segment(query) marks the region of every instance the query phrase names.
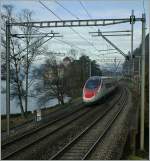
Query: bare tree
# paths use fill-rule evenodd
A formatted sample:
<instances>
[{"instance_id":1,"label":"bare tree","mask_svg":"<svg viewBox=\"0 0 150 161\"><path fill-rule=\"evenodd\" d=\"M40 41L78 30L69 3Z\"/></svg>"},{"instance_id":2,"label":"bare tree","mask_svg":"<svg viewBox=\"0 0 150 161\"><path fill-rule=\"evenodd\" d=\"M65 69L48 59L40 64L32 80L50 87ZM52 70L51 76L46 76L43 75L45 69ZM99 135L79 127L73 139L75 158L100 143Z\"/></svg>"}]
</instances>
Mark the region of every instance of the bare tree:
<instances>
[{"instance_id":1,"label":"bare tree","mask_svg":"<svg viewBox=\"0 0 150 161\"><path fill-rule=\"evenodd\" d=\"M19 76L20 72L20 68L21 62L23 58L23 57L19 51L20 51L21 46L18 41L12 38L11 37L10 48L10 56L11 74L11 98L13 98L17 96L19 100L20 109L23 117L24 117L23 99L23 94L22 83ZM2 38L3 54L2 58L4 61L4 65L6 61L6 42L5 35L6 31L5 28L5 24L6 20L10 22L14 21L14 18L12 18L13 10L14 7L11 5L3 5L5 12L2 17L3 18L2 21L3 21L2 30L3 31ZM11 28L11 32L13 32L12 30Z\"/></svg>"},{"instance_id":2,"label":"bare tree","mask_svg":"<svg viewBox=\"0 0 150 161\"><path fill-rule=\"evenodd\" d=\"M46 61L42 75L42 80L41 82L37 84L36 89L41 95L39 101L42 106L44 103L49 101L50 99L57 98L59 104L64 104L64 97L65 93L64 92L64 81L63 83L64 75L63 64L57 62L56 58L55 56L51 56L50 58L46 60Z\"/></svg>"},{"instance_id":3,"label":"bare tree","mask_svg":"<svg viewBox=\"0 0 150 161\"><path fill-rule=\"evenodd\" d=\"M22 32L23 32L25 38L24 40L24 44L26 48L26 51L23 63L24 67L25 79L25 111L26 113L28 110L28 102L29 92L29 88L33 82L33 80L30 80L29 82L29 75L31 66L36 56L41 54L43 50L42 49L40 46L41 43L42 42L37 40L40 38L36 37L33 38L33 34L34 35L38 33L38 30L33 29L33 27L31 26L27 26L25 27L20 27ZM33 12L27 9L24 9L20 15L20 21L23 22L21 21L31 22L32 20L32 18Z\"/></svg>"},{"instance_id":4,"label":"bare tree","mask_svg":"<svg viewBox=\"0 0 150 161\"><path fill-rule=\"evenodd\" d=\"M27 27L21 27L16 29L12 28L11 29L11 34L17 34L21 32L25 35L23 39L19 39L16 37L11 37L10 48L10 54L11 62L10 60L11 70L11 76L12 74L11 81L11 98L18 98L18 102L21 110L22 116L25 116L25 112L27 112L28 98L28 90L31 85L33 81L29 81L29 77L30 68L37 55L40 55L44 50L43 46L42 48L41 46L42 42L38 37L34 38L33 39L32 34L37 33L37 30L33 30L33 28L29 26ZM16 21L17 17L13 18L13 6L11 5L4 5L3 8L4 8L4 12L2 15L3 21L2 30L3 32L1 40L2 40L2 57L4 61L4 65L5 67L6 57L6 40L5 36L6 32L5 27L6 20L9 20L9 22ZM32 12L26 9L22 11L22 14L20 14L19 19L21 21L28 21L28 22L32 20ZM25 99L25 110L24 107L23 102ZM25 78L25 89L23 82ZM27 50L25 52L24 48L25 49ZM33 45L30 44L35 44Z\"/></svg>"},{"instance_id":5,"label":"bare tree","mask_svg":"<svg viewBox=\"0 0 150 161\"><path fill-rule=\"evenodd\" d=\"M8 21L12 22L12 14L14 7L11 5L3 5L4 13L1 13L1 19L2 17L1 22L2 22L1 25L1 46L2 44L1 49L1 57L3 65L5 62L6 64L6 51L5 53L6 49L6 41L5 37L6 31L6 24L5 26L7 20Z\"/></svg>"}]
</instances>

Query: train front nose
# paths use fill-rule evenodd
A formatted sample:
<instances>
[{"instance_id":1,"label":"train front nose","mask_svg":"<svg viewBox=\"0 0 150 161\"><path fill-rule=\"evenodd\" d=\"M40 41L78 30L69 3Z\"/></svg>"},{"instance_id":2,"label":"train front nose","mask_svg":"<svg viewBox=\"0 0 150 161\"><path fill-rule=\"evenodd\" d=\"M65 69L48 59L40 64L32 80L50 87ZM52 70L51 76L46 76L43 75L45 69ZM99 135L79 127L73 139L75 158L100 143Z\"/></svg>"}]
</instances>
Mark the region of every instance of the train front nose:
<instances>
[{"instance_id":1,"label":"train front nose","mask_svg":"<svg viewBox=\"0 0 150 161\"><path fill-rule=\"evenodd\" d=\"M96 96L96 91L94 90L86 90L85 88L83 95L85 99L91 99Z\"/></svg>"},{"instance_id":2,"label":"train front nose","mask_svg":"<svg viewBox=\"0 0 150 161\"><path fill-rule=\"evenodd\" d=\"M100 84L100 82L98 78L96 80L95 77L94 77L92 78L91 78L88 80L87 81L85 84L84 88L83 89L83 101L87 102L91 102L95 101L95 100L97 97L98 91Z\"/></svg>"}]
</instances>

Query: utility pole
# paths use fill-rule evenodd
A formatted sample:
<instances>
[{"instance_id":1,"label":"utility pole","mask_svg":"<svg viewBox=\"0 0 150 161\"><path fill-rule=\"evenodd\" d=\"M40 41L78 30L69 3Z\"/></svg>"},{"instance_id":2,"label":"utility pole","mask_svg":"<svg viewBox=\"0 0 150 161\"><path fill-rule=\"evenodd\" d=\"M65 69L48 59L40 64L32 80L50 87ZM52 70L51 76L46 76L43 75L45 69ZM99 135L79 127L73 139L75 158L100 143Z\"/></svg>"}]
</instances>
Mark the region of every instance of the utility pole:
<instances>
[{"instance_id":1,"label":"utility pole","mask_svg":"<svg viewBox=\"0 0 150 161\"><path fill-rule=\"evenodd\" d=\"M131 72L133 76L133 81L134 79L134 63L133 50L133 32L134 28L133 28L135 16L134 15L134 10L132 10L132 13L130 19L131 17L131 55L132 69L131 67L132 71L133 72Z\"/></svg>"},{"instance_id":2,"label":"utility pole","mask_svg":"<svg viewBox=\"0 0 150 161\"><path fill-rule=\"evenodd\" d=\"M140 95L141 91L140 89L142 88L140 88L141 84L141 56L136 56L134 57L138 59L138 80L137 85L138 83L138 89Z\"/></svg>"},{"instance_id":3,"label":"utility pole","mask_svg":"<svg viewBox=\"0 0 150 161\"><path fill-rule=\"evenodd\" d=\"M55 21L43 21L25 22L6 22L6 59L7 69L6 88L6 102L7 120L7 129L9 135L9 123L10 105L10 25L11 27L16 26L28 26L40 28L45 28L70 27L92 26L106 26L110 25L121 24L129 22L131 22L131 16L130 18L104 19L94 19L70 20L60 20L62 19ZM142 18L135 18L134 16L134 22L137 21L142 21L142 25L143 29L142 30L143 35L142 37L143 41L145 41L145 16L144 14ZM107 35L104 36L104 35L101 34L97 36L101 36L108 42L125 57L128 58L128 56L123 53L118 47L108 40L105 36L109 36ZM39 42L39 41L44 39L50 33L46 34L37 41L35 43ZM143 52L142 65L144 62L145 57L144 54L144 50L143 48ZM143 75L141 76L144 76L145 72L144 74L145 70L143 66L142 71ZM19 52L19 54L22 52L26 50L26 48L23 49L23 50ZM145 86L143 85L145 80L141 81L143 82L142 87ZM48 41L49 41L49 39L45 41L44 42L44 43ZM143 42L143 43L145 46L144 42ZM98 33L100 33L99 31ZM118 36L117 34L116 36ZM123 36L122 34L121 36ZM32 43L31 45L33 45ZM144 88L142 89L144 90ZM144 91L142 92L144 93ZM143 78L144 80L144 77ZM144 99L143 100L144 102Z\"/></svg>"},{"instance_id":4,"label":"utility pole","mask_svg":"<svg viewBox=\"0 0 150 161\"><path fill-rule=\"evenodd\" d=\"M117 76L116 74L117 70L116 72L117 68L116 65L117 67L116 62L116 56L114 60L115 70L115 78L117 81Z\"/></svg>"},{"instance_id":5,"label":"utility pole","mask_svg":"<svg viewBox=\"0 0 150 161\"><path fill-rule=\"evenodd\" d=\"M138 85L139 88L139 95L141 91L140 90L141 78L141 57L139 55L138 59L139 57L139 74L138 72L139 76L138 82L139 86Z\"/></svg>"},{"instance_id":6,"label":"utility pole","mask_svg":"<svg viewBox=\"0 0 150 161\"><path fill-rule=\"evenodd\" d=\"M142 14L142 48L141 63L142 67L141 72L141 119L140 134L140 150L143 151L144 149L144 118L145 102L145 31L146 23L145 14Z\"/></svg>"},{"instance_id":7,"label":"utility pole","mask_svg":"<svg viewBox=\"0 0 150 161\"><path fill-rule=\"evenodd\" d=\"M7 123L7 135L11 134L10 133L10 26L9 21L6 21L6 107Z\"/></svg>"}]
</instances>

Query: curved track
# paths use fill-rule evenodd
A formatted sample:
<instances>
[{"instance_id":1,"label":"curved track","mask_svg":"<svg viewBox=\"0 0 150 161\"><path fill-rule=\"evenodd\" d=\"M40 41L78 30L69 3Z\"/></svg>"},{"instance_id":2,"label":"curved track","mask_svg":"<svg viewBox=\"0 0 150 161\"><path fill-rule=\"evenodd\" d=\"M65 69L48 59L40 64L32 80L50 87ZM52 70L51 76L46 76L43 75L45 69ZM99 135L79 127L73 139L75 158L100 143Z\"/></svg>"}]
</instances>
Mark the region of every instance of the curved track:
<instances>
[{"instance_id":1,"label":"curved track","mask_svg":"<svg viewBox=\"0 0 150 161\"><path fill-rule=\"evenodd\" d=\"M119 115L120 113L124 108L127 102L127 95L125 88L122 95L120 98L119 104L121 104L121 106L117 107L112 107L105 111L105 113L101 116L96 119L83 131L75 138L68 144L65 146L58 152L53 156L49 159L54 160L70 160L68 159L78 160L83 159L81 160L88 159L88 157L93 150L100 141L103 141L103 138L107 132L108 132L112 125ZM105 116L107 114L113 111L112 110L114 111L109 118ZM103 128L99 128L100 126L105 127ZM116 103L113 105L112 106L116 105Z\"/></svg>"},{"instance_id":2,"label":"curved track","mask_svg":"<svg viewBox=\"0 0 150 161\"><path fill-rule=\"evenodd\" d=\"M29 131L25 133L19 137L16 138L4 144L2 144L2 159L7 159L14 155L20 151L26 148L27 148L33 144L39 141L47 136L52 134L65 126L66 126L72 122L73 121L84 115L85 115L85 113L89 112L90 109L86 109L82 107L82 109L80 106L80 108L76 110L63 115L50 122L31 131Z\"/></svg>"},{"instance_id":3,"label":"curved track","mask_svg":"<svg viewBox=\"0 0 150 161\"><path fill-rule=\"evenodd\" d=\"M70 107L57 109L55 111L51 112L50 113L45 115L42 119L42 121L36 123L35 121L35 126L32 127L32 129L29 129L20 133L18 133L15 137L14 135L12 139L12 136L3 140L2 141L2 146L5 147L5 145L9 145L9 144L14 142L22 138L27 135L29 135L35 132L37 131L35 130L41 130L47 126L48 125L52 123L50 122L53 122L63 118L64 117L69 115L73 113L71 112L75 112L79 110L83 107L83 104L80 103L78 106L78 107L71 106L71 109ZM22 127L22 129L24 124L17 126L13 128L12 129L12 130L16 130L21 127ZM25 124L31 123L33 120L26 123ZM43 126L43 122L45 123ZM42 123L42 127L41 125ZM55 119L56 118L58 119Z\"/></svg>"},{"instance_id":4,"label":"curved track","mask_svg":"<svg viewBox=\"0 0 150 161\"><path fill-rule=\"evenodd\" d=\"M63 129L67 126L70 125L80 118L84 117L90 113L90 111L95 111L96 112L96 108L84 108L78 107L78 109L72 111L66 114L65 114L57 119L54 120L49 123L38 128L33 130L34 131L29 132L23 136L19 137L8 143L2 145L2 159L10 159L14 158L24 150L28 149L29 148L33 145L35 145L47 137L48 137ZM109 108L106 108L106 110L102 112L102 109L101 112L101 119L108 113L117 102L121 99L122 93L121 94ZM99 110L100 113L100 109L97 110L97 111Z\"/></svg>"}]
</instances>

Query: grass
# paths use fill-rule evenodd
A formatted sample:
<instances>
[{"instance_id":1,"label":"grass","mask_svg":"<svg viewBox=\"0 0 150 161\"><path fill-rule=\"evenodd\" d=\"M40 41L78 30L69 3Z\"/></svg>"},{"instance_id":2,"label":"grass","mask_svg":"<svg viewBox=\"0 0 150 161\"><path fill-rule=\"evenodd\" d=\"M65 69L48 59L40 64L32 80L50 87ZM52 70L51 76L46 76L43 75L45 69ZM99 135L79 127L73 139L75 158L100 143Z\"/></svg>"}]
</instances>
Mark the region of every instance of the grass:
<instances>
[{"instance_id":1,"label":"grass","mask_svg":"<svg viewBox=\"0 0 150 161\"><path fill-rule=\"evenodd\" d=\"M144 158L134 155L129 155L128 160L144 160Z\"/></svg>"},{"instance_id":2,"label":"grass","mask_svg":"<svg viewBox=\"0 0 150 161\"><path fill-rule=\"evenodd\" d=\"M150 152L145 151L141 151L137 150L135 155L130 154L127 159L130 160L149 160L148 156L149 158L149 155L148 153Z\"/></svg>"},{"instance_id":3,"label":"grass","mask_svg":"<svg viewBox=\"0 0 150 161\"><path fill-rule=\"evenodd\" d=\"M20 115L22 114L11 114L10 117L10 128L12 128L16 126L20 125L32 119L33 117L34 119L34 115L30 112L28 112L26 116L28 117L24 118ZM63 105L60 105L58 104L54 106L47 108L43 108L42 110L42 114L43 116L51 113L52 112L53 112L60 108L68 108L70 105L75 103L79 101L82 98L78 98L71 100ZM7 126L7 124L6 115L1 115L1 131L5 131Z\"/></svg>"},{"instance_id":4,"label":"grass","mask_svg":"<svg viewBox=\"0 0 150 161\"><path fill-rule=\"evenodd\" d=\"M19 114L17 114L15 115L16 114L10 115L10 128L12 128L19 125L24 123L28 121L33 118L33 114L31 112L29 113L28 113L26 118L24 118ZM6 116L7 115L3 115L1 118L1 130L4 131L6 130L7 123Z\"/></svg>"}]
</instances>

